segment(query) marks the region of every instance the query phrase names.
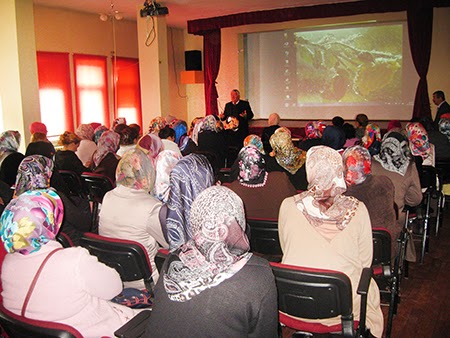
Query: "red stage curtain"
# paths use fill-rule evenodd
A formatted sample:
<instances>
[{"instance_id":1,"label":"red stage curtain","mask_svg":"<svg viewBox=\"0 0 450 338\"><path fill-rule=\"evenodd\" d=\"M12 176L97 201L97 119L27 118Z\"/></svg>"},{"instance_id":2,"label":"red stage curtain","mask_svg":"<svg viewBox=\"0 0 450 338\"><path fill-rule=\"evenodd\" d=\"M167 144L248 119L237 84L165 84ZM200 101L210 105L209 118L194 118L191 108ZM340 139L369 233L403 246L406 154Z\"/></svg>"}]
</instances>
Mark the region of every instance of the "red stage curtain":
<instances>
[{"instance_id":1,"label":"red stage curtain","mask_svg":"<svg viewBox=\"0 0 450 338\"><path fill-rule=\"evenodd\" d=\"M204 33L204 65L205 69L204 76L205 101L206 109L206 115L218 115L218 106L217 101L218 95L216 85L216 79L219 72L221 52L221 34L220 29L211 31Z\"/></svg>"},{"instance_id":2,"label":"red stage curtain","mask_svg":"<svg viewBox=\"0 0 450 338\"><path fill-rule=\"evenodd\" d=\"M409 40L412 58L417 72L420 77L416 92L413 111L413 117L431 117L431 112L429 96L428 94L427 77L431 51L432 30L433 22L433 8L427 0L411 1L407 11Z\"/></svg>"},{"instance_id":3,"label":"red stage curtain","mask_svg":"<svg viewBox=\"0 0 450 338\"><path fill-rule=\"evenodd\" d=\"M114 118L121 117L125 117L128 124L136 123L142 127L141 91L140 93L139 63L138 59L117 57L116 62L112 59L113 79L113 87L115 103L114 106Z\"/></svg>"},{"instance_id":4,"label":"red stage curtain","mask_svg":"<svg viewBox=\"0 0 450 338\"><path fill-rule=\"evenodd\" d=\"M74 131L73 119L72 102L70 76L69 53L43 52L37 52L37 60L41 115L41 121L47 125L49 136L59 135L67 131Z\"/></svg>"}]
</instances>

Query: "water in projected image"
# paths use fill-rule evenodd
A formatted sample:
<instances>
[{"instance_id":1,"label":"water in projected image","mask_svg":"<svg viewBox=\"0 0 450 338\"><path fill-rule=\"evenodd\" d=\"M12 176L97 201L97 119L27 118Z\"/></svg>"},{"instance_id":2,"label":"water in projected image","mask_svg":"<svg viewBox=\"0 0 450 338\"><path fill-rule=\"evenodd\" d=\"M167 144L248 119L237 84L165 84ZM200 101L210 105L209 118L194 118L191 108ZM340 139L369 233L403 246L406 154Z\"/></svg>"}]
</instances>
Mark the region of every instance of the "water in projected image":
<instances>
[{"instance_id":1,"label":"water in projected image","mask_svg":"<svg viewBox=\"0 0 450 338\"><path fill-rule=\"evenodd\" d=\"M313 103L348 102L360 103L365 102L401 102L402 78L402 25L387 25L362 28L348 28L294 33L294 42L296 49L297 68L296 73L298 86L297 97L297 104Z\"/></svg>"}]
</instances>

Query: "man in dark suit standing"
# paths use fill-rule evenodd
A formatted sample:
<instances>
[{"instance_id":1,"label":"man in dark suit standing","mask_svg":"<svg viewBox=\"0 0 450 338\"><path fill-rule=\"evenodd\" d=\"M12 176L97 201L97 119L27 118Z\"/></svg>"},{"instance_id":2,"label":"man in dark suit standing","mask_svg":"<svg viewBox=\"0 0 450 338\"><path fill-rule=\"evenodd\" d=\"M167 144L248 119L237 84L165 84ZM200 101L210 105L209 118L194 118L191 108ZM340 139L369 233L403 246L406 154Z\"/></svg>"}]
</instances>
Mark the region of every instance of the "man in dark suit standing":
<instances>
[{"instance_id":1,"label":"man in dark suit standing","mask_svg":"<svg viewBox=\"0 0 450 338\"><path fill-rule=\"evenodd\" d=\"M231 102L228 102L225 106L224 112L219 115L220 119L224 122L227 143L228 147L227 166L231 166L243 144L245 137L249 135L249 130L248 121L252 119L254 115L251 109L249 102L240 99L240 91L234 88L231 92Z\"/></svg>"},{"instance_id":2,"label":"man in dark suit standing","mask_svg":"<svg viewBox=\"0 0 450 338\"><path fill-rule=\"evenodd\" d=\"M433 99L432 97L433 102L437 107L437 113L434 121L436 125L437 124L438 124L441 117L441 115L445 114L450 113L450 105L446 102L445 97L445 95L443 91L437 90L439 91L434 92L433 95Z\"/></svg>"}]
</instances>

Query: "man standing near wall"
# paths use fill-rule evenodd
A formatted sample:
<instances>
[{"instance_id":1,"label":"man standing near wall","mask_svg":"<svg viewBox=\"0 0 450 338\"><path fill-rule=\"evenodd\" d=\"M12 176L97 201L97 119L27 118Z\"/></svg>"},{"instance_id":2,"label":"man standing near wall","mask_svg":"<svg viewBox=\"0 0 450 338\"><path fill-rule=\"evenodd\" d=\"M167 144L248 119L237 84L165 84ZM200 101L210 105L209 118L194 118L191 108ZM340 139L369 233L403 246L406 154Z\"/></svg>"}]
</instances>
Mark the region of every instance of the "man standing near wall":
<instances>
[{"instance_id":1,"label":"man standing near wall","mask_svg":"<svg viewBox=\"0 0 450 338\"><path fill-rule=\"evenodd\" d=\"M432 98L433 102L437 107L437 113L434 121L436 125L437 123L438 125L441 115L445 114L450 113L450 106L446 101L444 92L440 90L433 92L433 96Z\"/></svg>"}]
</instances>

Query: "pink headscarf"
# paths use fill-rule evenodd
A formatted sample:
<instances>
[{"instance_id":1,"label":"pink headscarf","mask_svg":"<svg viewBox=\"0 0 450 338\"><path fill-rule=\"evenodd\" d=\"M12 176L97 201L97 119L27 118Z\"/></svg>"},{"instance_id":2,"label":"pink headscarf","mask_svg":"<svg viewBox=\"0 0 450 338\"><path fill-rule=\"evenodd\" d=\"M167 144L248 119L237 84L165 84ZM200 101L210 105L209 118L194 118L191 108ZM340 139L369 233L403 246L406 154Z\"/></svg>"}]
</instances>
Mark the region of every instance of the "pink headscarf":
<instances>
[{"instance_id":1,"label":"pink headscarf","mask_svg":"<svg viewBox=\"0 0 450 338\"><path fill-rule=\"evenodd\" d=\"M93 156L93 161L96 167L98 166L105 156L109 153L113 153L117 158L116 153L118 149L120 140L120 135L113 131L108 130L103 133L100 138L98 142L97 150Z\"/></svg>"},{"instance_id":2,"label":"pink headscarf","mask_svg":"<svg viewBox=\"0 0 450 338\"><path fill-rule=\"evenodd\" d=\"M143 136L138 140L137 147L144 151L150 158L154 160L161 150L162 150L163 146L161 139L156 135L154 134L148 134Z\"/></svg>"}]
</instances>

